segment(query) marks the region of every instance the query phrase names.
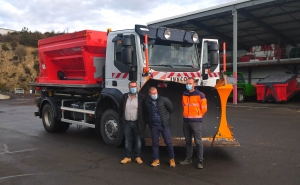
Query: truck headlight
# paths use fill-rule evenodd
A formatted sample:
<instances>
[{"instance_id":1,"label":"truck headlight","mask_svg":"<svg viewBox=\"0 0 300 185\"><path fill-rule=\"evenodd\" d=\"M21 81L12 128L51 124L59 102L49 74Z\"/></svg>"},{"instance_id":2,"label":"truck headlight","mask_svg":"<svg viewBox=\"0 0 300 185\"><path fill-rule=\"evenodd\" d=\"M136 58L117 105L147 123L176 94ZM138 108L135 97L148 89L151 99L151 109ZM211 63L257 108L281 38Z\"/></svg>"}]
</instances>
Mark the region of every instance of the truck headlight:
<instances>
[{"instance_id":1,"label":"truck headlight","mask_svg":"<svg viewBox=\"0 0 300 185\"><path fill-rule=\"evenodd\" d=\"M171 37L171 33L169 29L166 29L164 33L164 37L167 39L169 39Z\"/></svg>"},{"instance_id":2,"label":"truck headlight","mask_svg":"<svg viewBox=\"0 0 300 185\"><path fill-rule=\"evenodd\" d=\"M198 34L196 33L194 33L192 37L193 41L193 42L197 42L199 38L198 39Z\"/></svg>"}]
</instances>

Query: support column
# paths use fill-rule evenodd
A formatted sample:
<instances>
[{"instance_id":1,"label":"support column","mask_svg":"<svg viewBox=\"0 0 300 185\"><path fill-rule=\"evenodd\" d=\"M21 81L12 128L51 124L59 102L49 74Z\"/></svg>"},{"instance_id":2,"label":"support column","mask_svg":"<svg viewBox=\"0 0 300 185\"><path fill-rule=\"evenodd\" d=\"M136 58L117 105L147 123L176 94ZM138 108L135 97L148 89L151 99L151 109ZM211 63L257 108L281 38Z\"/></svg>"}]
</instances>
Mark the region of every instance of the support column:
<instances>
[{"instance_id":1,"label":"support column","mask_svg":"<svg viewBox=\"0 0 300 185\"><path fill-rule=\"evenodd\" d=\"M234 77L236 80L237 82L237 15L238 17L237 13L236 6L235 4L234 7L232 11L233 19L233 73ZM233 88L233 104L237 104L237 85L234 85Z\"/></svg>"},{"instance_id":2,"label":"support column","mask_svg":"<svg viewBox=\"0 0 300 185\"><path fill-rule=\"evenodd\" d=\"M248 84L253 84L251 83L252 81L252 68L250 67L248 67Z\"/></svg>"}]
</instances>

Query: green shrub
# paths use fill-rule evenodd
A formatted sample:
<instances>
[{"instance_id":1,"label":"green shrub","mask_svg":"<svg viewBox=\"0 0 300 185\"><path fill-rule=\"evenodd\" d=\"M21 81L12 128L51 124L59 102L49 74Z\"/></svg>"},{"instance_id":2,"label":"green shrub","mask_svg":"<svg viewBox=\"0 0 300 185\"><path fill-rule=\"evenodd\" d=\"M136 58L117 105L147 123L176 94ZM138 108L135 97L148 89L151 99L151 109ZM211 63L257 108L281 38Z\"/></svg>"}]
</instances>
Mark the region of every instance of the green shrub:
<instances>
[{"instance_id":1,"label":"green shrub","mask_svg":"<svg viewBox=\"0 0 300 185\"><path fill-rule=\"evenodd\" d=\"M24 59L25 61L25 57L27 53L25 47L20 45L21 46L18 46L14 52L15 55L18 56L19 60L20 60Z\"/></svg>"},{"instance_id":2,"label":"green shrub","mask_svg":"<svg viewBox=\"0 0 300 185\"><path fill-rule=\"evenodd\" d=\"M9 51L10 50L6 44L7 43L3 43L2 46L2 50L5 51Z\"/></svg>"},{"instance_id":3,"label":"green shrub","mask_svg":"<svg viewBox=\"0 0 300 185\"><path fill-rule=\"evenodd\" d=\"M36 48L35 50L30 53L35 57L33 58L37 58L38 54L38 50Z\"/></svg>"},{"instance_id":4,"label":"green shrub","mask_svg":"<svg viewBox=\"0 0 300 185\"><path fill-rule=\"evenodd\" d=\"M14 74L13 72L10 76L10 78L14 78L16 75L15 71Z\"/></svg>"},{"instance_id":5,"label":"green shrub","mask_svg":"<svg viewBox=\"0 0 300 185\"><path fill-rule=\"evenodd\" d=\"M39 64L37 60L36 62L35 60L34 65L33 67L37 74L39 74Z\"/></svg>"},{"instance_id":6,"label":"green shrub","mask_svg":"<svg viewBox=\"0 0 300 185\"><path fill-rule=\"evenodd\" d=\"M31 70L26 66L24 64L23 68L24 67L25 74L31 75L29 74L31 74Z\"/></svg>"},{"instance_id":7,"label":"green shrub","mask_svg":"<svg viewBox=\"0 0 300 185\"><path fill-rule=\"evenodd\" d=\"M21 75L21 77L20 75L18 80L22 82L26 81L26 77L25 77Z\"/></svg>"},{"instance_id":8,"label":"green shrub","mask_svg":"<svg viewBox=\"0 0 300 185\"><path fill-rule=\"evenodd\" d=\"M17 42L14 41L10 43L10 44L12 48L16 48L18 46Z\"/></svg>"}]
</instances>

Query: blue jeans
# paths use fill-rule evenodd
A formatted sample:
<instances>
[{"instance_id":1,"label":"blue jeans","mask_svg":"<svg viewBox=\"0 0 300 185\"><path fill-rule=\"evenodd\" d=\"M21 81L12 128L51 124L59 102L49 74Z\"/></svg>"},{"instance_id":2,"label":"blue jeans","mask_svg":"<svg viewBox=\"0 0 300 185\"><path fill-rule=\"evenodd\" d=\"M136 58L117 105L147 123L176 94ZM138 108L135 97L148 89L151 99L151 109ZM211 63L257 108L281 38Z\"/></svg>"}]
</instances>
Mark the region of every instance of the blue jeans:
<instances>
[{"instance_id":1,"label":"blue jeans","mask_svg":"<svg viewBox=\"0 0 300 185\"><path fill-rule=\"evenodd\" d=\"M186 158L191 159L193 154L192 137L194 137L194 141L196 145L197 153L197 160L203 162L203 153L202 134L202 122L184 122L183 125L183 130L185 138L186 144Z\"/></svg>"},{"instance_id":2,"label":"blue jeans","mask_svg":"<svg viewBox=\"0 0 300 185\"><path fill-rule=\"evenodd\" d=\"M138 122L136 121L125 121L125 127L124 131L125 141L125 157L129 158L131 157L132 141L134 137L135 145L135 157L140 157L141 153L141 139L138 126Z\"/></svg>"},{"instance_id":3,"label":"blue jeans","mask_svg":"<svg viewBox=\"0 0 300 185\"><path fill-rule=\"evenodd\" d=\"M159 140L160 132L162 136L167 147L169 158L171 159L175 157L174 152L173 146L171 140L170 134L170 130L169 128L165 128L161 126L152 126L151 133L152 138L152 142L153 158L155 159L159 159Z\"/></svg>"}]
</instances>

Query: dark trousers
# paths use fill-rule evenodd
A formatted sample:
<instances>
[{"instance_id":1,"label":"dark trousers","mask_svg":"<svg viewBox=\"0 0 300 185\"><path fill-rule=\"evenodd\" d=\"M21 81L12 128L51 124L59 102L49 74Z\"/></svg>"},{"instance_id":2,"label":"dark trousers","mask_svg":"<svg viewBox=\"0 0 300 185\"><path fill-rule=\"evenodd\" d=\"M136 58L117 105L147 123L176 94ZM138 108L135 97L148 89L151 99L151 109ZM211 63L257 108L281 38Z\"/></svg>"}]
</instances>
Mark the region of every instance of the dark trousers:
<instances>
[{"instance_id":1,"label":"dark trousers","mask_svg":"<svg viewBox=\"0 0 300 185\"><path fill-rule=\"evenodd\" d=\"M125 121L125 128L124 132L125 140L125 157L130 158L131 156L132 142L134 138L135 144L135 157L140 157L141 155L141 139L138 126L138 122L136 121Z\"/></svg>"},{"instance_id":2,"label":"dark trousers","mask_svg":"<svg viewBox=\"0 0 300 185\"><path fill-rule=\"evenodd\" d=\"M170 134L170 130L169 128L165 128L161 126L152 126L151 131L152 138L152 142L153 158L155 159L159 159L159 140L160 132L162 136L167 147L168 153L170 159L175 157L174 152L173 146L171 140Z\"/></svg>"},{"instance_id":3,"label":"dark trousers","mask_svg":"<svg viewBox=\"0 0 300 185\"><path fill-rule=\"evenodd\" d=\"M203 153L202 134L202 122L184 122L183 125L183 130L185 138L186 144L186 158L191 159L193 154L192 136L194 137L194 141L196 145L197 151L197 155L198 161L203 161Z\"/></svg>"}]
</instances>

